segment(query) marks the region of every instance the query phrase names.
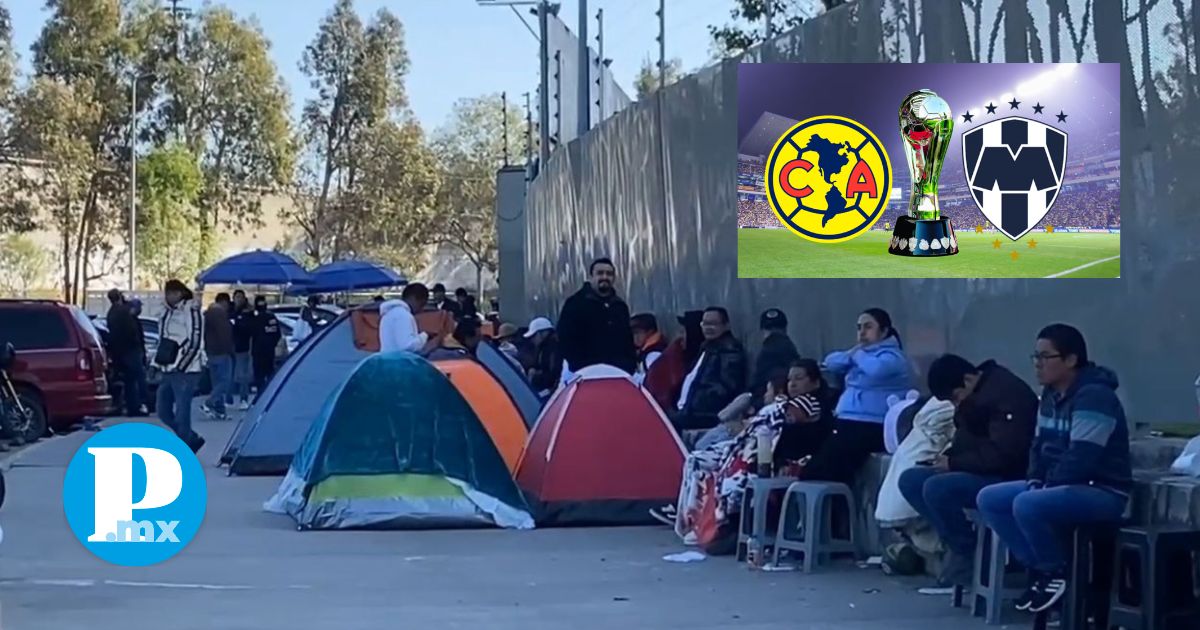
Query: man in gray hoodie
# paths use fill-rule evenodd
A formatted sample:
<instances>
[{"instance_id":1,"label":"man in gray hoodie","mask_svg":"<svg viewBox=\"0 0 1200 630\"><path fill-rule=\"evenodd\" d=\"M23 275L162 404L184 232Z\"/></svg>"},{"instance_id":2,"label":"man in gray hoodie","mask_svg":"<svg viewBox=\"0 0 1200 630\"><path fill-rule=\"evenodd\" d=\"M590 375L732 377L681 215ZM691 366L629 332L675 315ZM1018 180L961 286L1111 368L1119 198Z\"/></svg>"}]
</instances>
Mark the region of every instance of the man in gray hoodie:
<instances>
[{"instance_id":1,"label":"man in gray hoodie","mask_svg":"<svg viewBox=\"0 0 1200 630\"><path fill-rule=\"evenodd\" d=\"M217 295L216 300L204 313L204 345L212 387L210 396L201 407L205 413L218 419L226 419L226 405L232 392L234 356L235 351L231 315L231 300L229 294L222 292Z\"/></svg>"}]
</instances>

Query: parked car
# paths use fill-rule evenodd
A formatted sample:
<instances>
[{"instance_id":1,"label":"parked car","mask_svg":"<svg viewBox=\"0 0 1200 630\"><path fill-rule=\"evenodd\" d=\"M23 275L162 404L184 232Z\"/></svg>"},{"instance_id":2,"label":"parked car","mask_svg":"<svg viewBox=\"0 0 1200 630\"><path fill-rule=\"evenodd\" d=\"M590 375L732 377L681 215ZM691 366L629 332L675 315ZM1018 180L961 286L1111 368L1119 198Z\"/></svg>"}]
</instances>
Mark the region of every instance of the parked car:
<instances>
[{"instance_id":1,"label":"parked car","mask_svg":"<svg viewBox=\"0 0 1200 630\"><path fill-rule=\"evenodd\" d=\"M145 341L146 371L148 400L143 401L149 411L153 413L157 387L161 379L161 372L158 367L153 364L153 358L157 350L159 342L159 321L153 317L141 316L139 320ZM123 400L123 382L120 377L117 366L109 345L108 328L106 319L101 316L90 316L93 324L99 333L107 355L109 359L106 372L109 383L109 392L114 401L114 408L121 406L117 402Z\"/></svg>"},{"instance_id":2,"label":"parked car","mask_svg":"<svg viewBox=\"0 0 1200 630\"><path fill-rule=\"evenodd\" d=\"M316 307L318 322L322 328L333 322L344 310L337 306L324 304ZM299 319L304 306L299 304L271 305L270 310L278 317L288 317L294 320Z\"/></svg>"},{"instance_id":3,"label":"parked car","mask_svg":"<svg viewBox=\"0 0 1200 630\"><path fill-rule=\"evenodd\" d=\"M77 307L50 300L0 300L0 343L10 342L18 352L11 370L11 376L23 405L33 410L31 422L36 422L43 434L47 428L57 431L66 431L87 417L102 415L108 412L112 404L106 373L107 361L100 334L84 312Z\"/></svg>"}]
</instances>

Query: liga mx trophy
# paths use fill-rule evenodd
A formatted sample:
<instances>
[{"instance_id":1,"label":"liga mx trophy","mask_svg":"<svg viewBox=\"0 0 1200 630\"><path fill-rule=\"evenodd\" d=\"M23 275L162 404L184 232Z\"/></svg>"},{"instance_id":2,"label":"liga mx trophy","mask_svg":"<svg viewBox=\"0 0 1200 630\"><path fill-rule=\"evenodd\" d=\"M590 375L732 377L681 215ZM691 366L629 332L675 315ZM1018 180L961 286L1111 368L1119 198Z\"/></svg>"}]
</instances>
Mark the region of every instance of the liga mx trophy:
<instances>
[{"instance_id":1,"label":"liga mx trophy","mask_svg":"<svg viewBox=\"0 0 1200 630\"><path fill-rule=\"evenodd\" d=\"M958 253L957 241L949 218L942 217L938 203L938 183L953 131L954 120L948 103L931 90L923 89L910 94L902 101L899 112L899 125L912 183L912 189L907 214L900 217L896 224L888 253L903 256L944 256Z\"/></svg>"}]
</instances>

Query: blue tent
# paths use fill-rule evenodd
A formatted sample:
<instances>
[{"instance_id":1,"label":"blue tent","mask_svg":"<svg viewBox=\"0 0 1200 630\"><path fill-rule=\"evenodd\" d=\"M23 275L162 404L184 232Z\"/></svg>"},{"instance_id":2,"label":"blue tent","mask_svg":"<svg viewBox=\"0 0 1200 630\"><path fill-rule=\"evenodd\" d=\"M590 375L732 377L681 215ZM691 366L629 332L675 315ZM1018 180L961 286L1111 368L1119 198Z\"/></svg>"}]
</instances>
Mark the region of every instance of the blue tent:
<instances>
[{"instance_id":1,"label":"blue tent","mask_svg":"<svg viewBox=\"0 0 1200 630\"><path fill-rule=\"evenodd\" d=\"M406 278L392 269L374 262L354 260L345 260L330 263L317 268L311 272L312 283L295 287L288 293L299 294L328 293L402 285L407 283Z\"/></svg>"},{"instance_id":2,"label":"blue tent","mask_svg":"<svg viewBox=\"0 0 1200 630\"><path fill-rule=\"evenodd\" d=\"M284 254L272 251L256 250L231 256L216 263L197 276L197 282L201 284L280 285L312 284L313 278L296 261Z\"/></svg>"}]
</instances>

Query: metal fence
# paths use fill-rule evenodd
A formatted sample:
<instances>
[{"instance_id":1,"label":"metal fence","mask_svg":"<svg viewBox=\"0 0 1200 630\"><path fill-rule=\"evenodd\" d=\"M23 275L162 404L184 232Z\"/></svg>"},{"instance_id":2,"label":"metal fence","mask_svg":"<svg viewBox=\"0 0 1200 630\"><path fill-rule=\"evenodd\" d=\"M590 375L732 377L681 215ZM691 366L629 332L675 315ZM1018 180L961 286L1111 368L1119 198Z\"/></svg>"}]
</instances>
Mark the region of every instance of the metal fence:
<instances>
[{"instance_id":1,"label":"metal fence","mask_svg":"<svg viewBox=\"0 0 1200 630\"><path fill-rule=\"evenodd\" d=\"M589 259L608 254L617 261L619 289L635 311L652 311L673 323L672 313L713 304L729 307L738 334L750 340L761 309L778 305L790 315L792 337L806 356L852 345L855 317L865 307L880 306L890 310L918 371L940 352L954 351L974 360L994 358L1032 379L1028 357L1038 328L1053 321L1071 322L1084 330L1094 359L1116 369L1123 382L1120 392L1132 417L1144 422L1192 420L1197 416L1192 384L1200 368L1200 265L1196 254L1200 233L1200 86L1196 71L1200 15L1190 15L1191 2L1142 0L960 1L859 0L815 19L740 58L706 69L629 108L555 154L529 189L525 206L524 309L517 317L557 313L563 299L582 284ZM1121 62L1122 66L1122 278L1118 280L738 280L736 268L736 79L738 62L979 61L990 62L1043 61Z\"/></svg>"}]
</instances>

